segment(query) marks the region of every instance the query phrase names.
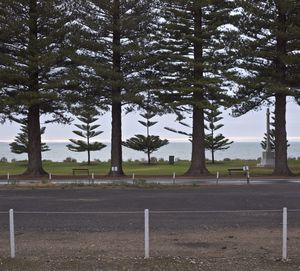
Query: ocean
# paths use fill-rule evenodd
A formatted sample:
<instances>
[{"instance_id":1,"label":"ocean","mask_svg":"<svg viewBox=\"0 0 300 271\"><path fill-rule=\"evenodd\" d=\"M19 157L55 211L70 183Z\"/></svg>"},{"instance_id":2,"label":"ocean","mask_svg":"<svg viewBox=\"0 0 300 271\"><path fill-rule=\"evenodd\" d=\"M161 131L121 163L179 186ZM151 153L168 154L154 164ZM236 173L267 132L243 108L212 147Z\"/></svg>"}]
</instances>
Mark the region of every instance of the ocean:
<instances>
[{"instance_id":1,"label":"ocean","mask_svg":"<svg viewBox=\"0 0 300 271\"><path fill-rule=\"evenodd\" d=\"M226 158L233 159L243 159L241 160L256 159L261 157L262 151L259 142L234 142L228 150L218 151L215 154L215 160L222 160ZM190 160L191 156L191 142L171 142L152 154L152 157L161 158L168 160L169 156L173 156L177 159L186 160ZM42 154L44 160L61 161L68 157L75 158L78 162L87 161L87 153L78 153L70 151L65 146L69 143L62 142L60 143L47 143L51 150ZM9 143L0 142L0 159L4 157L11 161L12 159L23 160L28 157L24 154L15 154L10 152ZM123 147L123 160L138 160L147 159L146 154ZM108 146L100 151L91 152L91 160L98 159L101 161L107 161L110 157L110 143L104 143ZM300 157L300 142L289 142L290 146L288 149L288 157L295 158ZM206 157L210 160L211 154L207 150Z\"/></svg>"}]
</instances>

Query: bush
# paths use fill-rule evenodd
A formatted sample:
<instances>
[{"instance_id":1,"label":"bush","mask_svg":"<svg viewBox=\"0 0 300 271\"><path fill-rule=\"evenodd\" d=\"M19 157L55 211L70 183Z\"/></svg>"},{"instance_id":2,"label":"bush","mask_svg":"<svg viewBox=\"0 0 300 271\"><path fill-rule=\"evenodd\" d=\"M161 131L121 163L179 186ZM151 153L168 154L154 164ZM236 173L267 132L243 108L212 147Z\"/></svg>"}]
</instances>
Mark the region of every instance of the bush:
<instances>
[{"instance_id":1,"label":"bush","mask_svg":"<svg viewBox=\"0 0 300 271\"><path fill-rule=\"evenodd\" d=\"M66 159L62 162L66 162L77 163L77 160L74 158L69 157L65 158Z\"/></svg>"},{"instance_id":2,"label":"bush","mask_svg":"<svg viewBox=\"0 0 300 271\"><path fill-rule=\"evenodd\" d=\"M223 161L231 161L231 159L229 158L224 158Z\"/></svg>"},{"instance_id":3,"label":"bush","mask_svg":"<svg viewBox=\"0 0 300 271\"><path fill-rule=\"evenodd\" d=\"M158 161L159 160L155 157L151 157L150 162L153 163L157 163Z\"/></svg>"},{"instance_id":4,"label":"bush","mask_svg":"<svg viewBox=\"0 0 300 271\"><path fill-rule=\"evenodd\" d=\"M12 160L11 158L11 162L14 163L17 161L14 157Z\"/></svg>"},{"instance_id":5,"label":"bush","mask_svg":"<svg viewBox=\"0 0 300 271\"><path fill-rule=\"evenodd\" d=\"M164 158L159 158L159 160L158 161L162 163L165 162Z\"/></svg>"},{"instance_id":6,"label":"bush","mask_svg":"<svg viewBox=\"0 0 300 271\"><path fill-rule=\"evenodd\" d=\"M101 163L101 160L99 159L94 159L93 162L97 163Z\"/></svg>"},{"instance_id":7,"label":"bush","mask_svg":"<svg viewBox=\"0 0 300 271\"><path fill-rule=\"evenodd\" d=\"M2 162L7 163L8 161L6 157L2 157L0 160L0 162Z\"/></svg>"}]
</instances>

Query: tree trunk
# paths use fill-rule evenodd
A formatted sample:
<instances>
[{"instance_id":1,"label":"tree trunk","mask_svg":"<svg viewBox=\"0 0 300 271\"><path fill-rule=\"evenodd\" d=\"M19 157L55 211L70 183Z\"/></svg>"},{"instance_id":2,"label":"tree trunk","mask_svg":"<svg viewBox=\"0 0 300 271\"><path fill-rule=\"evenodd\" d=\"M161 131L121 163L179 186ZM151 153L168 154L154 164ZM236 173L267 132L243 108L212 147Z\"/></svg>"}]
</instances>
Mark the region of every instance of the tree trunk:
<instances>
[{"instance_id":1,"label":"tree trunk","mask_svg":"<svg viewBox=\"0 0 300 271\"><path fill-rule=\"evenodd\" d=\"M23 175L34 177L38 177L43 176L47 174L44 170L42 166L41 143L40 114L40 109L37 101L34 100L28 101L33 103L28 107L28 165L26 170ZM28 68L29 90L33 93L38 93L39 89L38 73L38 66L37 59L36 55L38 54L37 37L38 30L37 29L38 22L37 21L37 0L30 0L29 11L29 34L28 53L29 57L30 55Z\"/></svg>"},{"instance_id":2,"label":"tree trunk","mask_svg":"<svg viewBox=\"0 0 300 271\"><path fill-rule=\"evenodd\" d=\"M151 159L149 149L147 153L148 160L148 164L152 163L151 162Z\"/></svg>"},{"instance_id":3,"label":"tree trunk","mask_svg":"<svg viewBox=\"0 0 300 271\"><path fill-rule=\"evenodd\" d=\"M120 20L120 0L114 0L113 5L113 71L116 78L113 83L112 90L112 120L111 143L111 168L108 174L110 176L123 176L124 174L122 167L122 116L121 93L121 82L122 78L121 73L121 56L120 49L121 43ZM114 171L111 169L114 168Z\"/></svg>"},{"instance_id":4,"label":"tree trunk","mask_svg":"<svg viewBox=\"0 0 300 271\"><path fill-rule=\"evenodd\" d=\"M88 165L90 165L90 150L88 148Z\"/></svg>"},{"instance_id":5,"label":"tree trunk","mask_svg":"<svg viewBox=\"0 0 300 271\"><path fill-rule=\"evenodd\" d=\"M34 105L29 108L28 119L28 132L29 130L28 139L28 159L29 157L27 169L23 174L24 175L32 177L38 177L47 175L42 166L41 143L40 123L39 116L39 107L38 105Z\"/></svg>"},{"instance_id":6,"label":"tree trunk","mask_svg":"<svg viewBox=\"0 0 300 271\"><path fill-rule=\"evenodd\" d=\"M211 150L212 156L212 164L216 163L215 162L214 155L214 149Z\"/></svg>"},{"instance_id":7,"label":"tree trunk","mask_svg":"<svg viewBox=\"0 0 300 271\"><path fill-rule=\"evenodd\" d=\"M286 98L285 94L275 94L275 151L275 167L272 175L288 176L292 175L292 174L288 167L287 150L287 143L286 120Z\"/></svg>"},{"instance_id":8,"label":"tree trunk","mask_svg":"<svg viewBox=\"0 0 300 271\"><path fill-rule=\"evenodd\" d=\"M88 159L88 165L90 165L90 138L89 137L90 133L89 129L89 125L88 125L87 140L87 145Z\"/></svg>"},{"instance_id":9,"label":"tree trunk","mask_svg":"<svg viewBox=\"0 0 300 271\"><path fill-rule=\"evenodd\" d=\"M286 95L280 91L275 94L275 167L272 175L288 176L292 174L288 167L287 152L287 143L286 120ZM276 46L277 56L275 60L276 70L276 78L280 83L285 84L287 71L286 66L284 62L282 56L287 56L287 42L286 38L282 35L278 34L276 40ZM284 33L288 30L286 26L287 22L286 14L284 5L279 0L276 4L278 14L277 19L278 29L280 33Z\"/></svg>"},{"instance_id":10,"label":"tree trunk","mask_svg":"<svg viewBox=\"0 0 300 271\"><path fill-rule=\"evenodd\" d=\"M192 148L192 155L190 168L188 170L184 175L189 176L197 176L205 174L208 174L208 170L206 169L205 160L205 146L204 139L205 135L204 130L204 114L203 109L200 109L196 107L194 107L193 114L193 127Z\"/></svg>"},{"instance_id":11,"label":"tree trunk","mask_svg":"<svg viewBox=\"0 0 300 271\"><path fill-rule=\"evenodd\" d=\"M194 77L195 85L194 83L193 104L194 102L193 111L193 124L192 147L192 151L191 164L189 170L184 174L187 176L197 176L201 175L208 174L208 171L205 164L205 133L204 116L204 112L203 108L198 105L203 102L204 98L202 88L202 86L196 83L203 78L203 70L202 66L203 56L203 45L201 40L202 24L202 13L200 1L194 1L194 23L195 31L194 54Z\"/></svg>"}]
</instances>

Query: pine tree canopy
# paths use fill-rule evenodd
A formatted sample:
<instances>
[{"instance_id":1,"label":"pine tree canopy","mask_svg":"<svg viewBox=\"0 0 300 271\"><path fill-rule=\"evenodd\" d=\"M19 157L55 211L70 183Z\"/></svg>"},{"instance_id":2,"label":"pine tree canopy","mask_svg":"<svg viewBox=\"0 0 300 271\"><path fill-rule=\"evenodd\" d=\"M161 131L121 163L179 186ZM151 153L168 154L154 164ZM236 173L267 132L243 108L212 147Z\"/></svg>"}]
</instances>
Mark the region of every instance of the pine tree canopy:
<instances>
[{"instance_id":1,"label":"pine tree canopy","mask_svg":"<svg viewBox=\"0 0 300 271\"><path fill-rule=\"evenodd\" d=\"M253 0L249 1L236 1L240 11L240 19L238 22L239 34L240 38L238 42L237 51L240 58L237 60L236 67L237 82L239 86L239 90L236 94L239 102L236 107L235 113L239 115L274 101L273 98L276 94L283 94L286 96L292 96L299 104L300 92L300 53L299 49L300 25L300 5L298 0L260 1Z\"/></svg>"},{"instance_id":2,"label":"pine tree canopy","mask_svg":"<svg viewBox=\"0 0 300 271\"><path fill-rule=\"evenodd\" d=\"M74 60L78 65L79 72L81 77L82 89L87 93L100 97L99 101L100 105L112 103L112 88L121 88L121 93L119 98L123 105L136 104L142 105L147 89L150 89L150 84L151 66L153 61L154 53L151 46L153 38L153 30L155 27L156 21L154 9L154 1L144 1L106 0L102 1L91 0L87 1L79 1L78 7L76 11L78 18L73 26L76 30L76 35L74 39L78 49L77 55ZM117 68L114 58L119 57ZM113 38L117 36L119 40Z\"/></svg>"},{"instance_id":3,"label":"pine tree canopy","mask_svg":"<svg viewBox=\"0 0 300 271\"><path fill-rule=\"evenodd\" d=\"M138 134L124 142L123 143L124 146L138 151L143 151L144 153L148 153L148 151L151 155L153 152L158 150L159 148L168 144L168 140L162 140L158 137L160 136L155 136L151 135L147 137L143 135L139 134Z\"/></svg>"},{"instance_id":4,"label":"pine tree canopy","mask_svg":"<svg viewBox=\"0 0 300 271\"><path fill-rule=\"evenodd\" d=\"M69 18L67 14L69 6L67 1L61 0L37 1L3 0L0 4L0 10L1 14L0 21L0 91L1 99L0 103L2 108L1 113L8 117L14 114L21 114L26 116L28 112L28 108L34 105L39 105L41 114L53 114L53 120L67 121L69 117L63 117L67 109L64 102L67 90L71 88L68 84L68 73L69 67L68 56L71 50L67 38L69 31L67 25Z\"/></svg>"}]
</instances>

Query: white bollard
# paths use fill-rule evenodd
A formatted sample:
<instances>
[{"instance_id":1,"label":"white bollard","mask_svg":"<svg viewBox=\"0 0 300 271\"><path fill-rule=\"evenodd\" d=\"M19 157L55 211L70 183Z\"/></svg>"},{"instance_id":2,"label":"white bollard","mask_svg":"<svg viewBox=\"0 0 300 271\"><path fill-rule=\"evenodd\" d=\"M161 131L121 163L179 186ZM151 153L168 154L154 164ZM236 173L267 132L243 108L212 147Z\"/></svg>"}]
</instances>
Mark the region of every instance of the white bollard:
<instances>
[{"instance_id":1,"label":"white bollard","mask_svg":"<svg viewBox=\"0 0 300 271\"><path fill-rule=\"evenodd\" d=\"M144 213L144 217L145 223L144 221L145 225L144 223L145 229L145 236L144 240L145 250L145 259L148 259L149 257L149 210L147 209L145 209Z\"/></svg>"},{"instance_id":2,"label":"white bollard","mask_svg":"<svg viewBox=\"0 0 300 271\"><path fill-rule=\"evenodd\" d=\"M216 178L216 182L218 185L219 181L219 175L220 177L219 172L217 172Z\"/></svg>"},{"instance_id":3,"label":"white bollard","mask_svg":"<svg viewBox=\"0 0 300 271\"><path fill-rule=\"evenodd\" d=\"M250 173L251 172L247 171L247 184L250 184Z\"/></svg>"},{"instance_id":4,"label":"white bollard","mask_svg":"<svg viewBox=\"0 0 300 271\"><path fill-rule=\"evenodd\" d=\"M9 219L10 235L10 246L11 258L15 258L15 242L14 225L14 213L13 209L10 209L9 212Z\"/></svg>"},{"instance_id":5,"label":"white bollard","mask_svg":"<svg viewBox=\"0 0 300 271\"><path fill-rule=\"evenodd\" d=\"M49 180L52 180L52 175L53 174L49 173Z\"/></svg>"},{"instance_id":6,"label":"white bollard","mask_svg":"<svg viewBox=\"0 0 300 271\"><path fill-rule=\"evenodd\" d=\"M11 179L10 178L10 175L8 171L7 176L7 180Z\"/></svg>"},{"instance_id":7,"label":"white bollard","mask_svg":"<svg viewBox=\"0 0 300 271\"><path fill-rule=\"evenodd\" d=\"M282 252L282 259L283 261L287 260L287 208L285 208L287 207L283 208L283 235Z\"/></svg>"},{"instance_id":8,"label":"white bollard","mask_svg":"<svg viewBox=\"0 0 300 271\"><path fill-rule=\"evenodd\" d=\"M135 179L135 173L133 173L132 176L132 181L134 185Z\"/></svg>"},{"instance_id":9,"label":"white bollard","mask_svg":"<svg viewBox=\"0 0 300 271\"><path fill-rule=\"evenodd\" d=\"M175 184L176 178L176 173L174 171L173 176L173 184Z\"/></svg>"},{"instance_id":10,"label":"white bollard","mask_svg":"<svg viewBox=\"0 0 300 271\"><path fill-rule=\"evenodd\" d=\"M91 176L91 177L93 181L95 177L93 172Z\"/></svg>"}]
</instances>

